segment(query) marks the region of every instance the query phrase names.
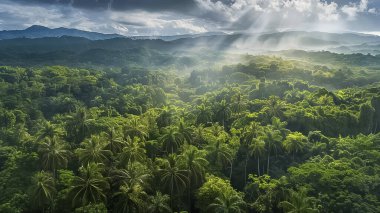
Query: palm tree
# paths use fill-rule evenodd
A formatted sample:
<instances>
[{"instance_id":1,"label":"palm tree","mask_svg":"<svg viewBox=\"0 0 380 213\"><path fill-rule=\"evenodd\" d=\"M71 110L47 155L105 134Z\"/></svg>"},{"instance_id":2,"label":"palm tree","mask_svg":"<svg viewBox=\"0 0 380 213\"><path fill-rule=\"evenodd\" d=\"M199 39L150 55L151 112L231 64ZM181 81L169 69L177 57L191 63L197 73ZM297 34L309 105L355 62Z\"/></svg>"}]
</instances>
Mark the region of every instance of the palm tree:
<instances>
[{"instance_id":1,"label":"palm tree","mask_svg":"<svg viewBox=\"0 0 380 213\"><path fill-rule=\"evenodd\" d=\"M223 141L219 140L212 142L206 147L207 152L208 150L208 155L211 161L214 165L223 165L227 163L231 163L232 159L232 153L228 146Z\"/></svg>"},{"instance_id":2,"label":"palm tree","mask_svg":"<svg viewBox=\"0 0 380 213\"><path fill-rule=\"evenodd\" d=\"M269 176L270 160L270 154L272 150L277 154L277 150L281 148L281 143L282 139L281 132L277 130L267 129L266 129L261 137L261 141L262 140L266 143L267 151L267 173Z\"/></svg>"},{"instance_id":3,"label":"palm tree","mask_svg":"<svg viewBox=\"0 0 380 213\"><path fill-rule=\"evenodd\" d=\"M222 140L217 140L214 142L212 142L206 147L207 153L208 151L207 155L210 160L210 162L217 166L223 167L224 165L229 164L230 166L230 180L232 176L233 157L234 158L232 151Z\"/></svg>"},{"instance_id":4,"label":"palm tree","mask_svg":"<svg viewBox=\"0 0 380 213\"><path fill-rule=\"evenodd\" d=\"M119 191L115 193L114 193L113 197L118 201L116 201L115 212L142 212L145 206L145 201L147 197L147 195L142 186L138 184L126 184L121 186Z\"/></svg>"},{"instance_id":5,"label":"palm tree","mask_svg":"<svg viewBox=\"0 0 380 213\"><path fill-rule=\"evenodd\" d=\"M293 157L293 161L294 159L295 153L301 152L304 148L307 141L307 137L303 135L299 132L293 132L295 133L290 133L286 138L283 143L284 148L290 153L292 153Z\"/></svg>"},{"instance_id":6,"label":"palm tree","mask_svg":"<svg viewBox=\"0 0 380 213\"><path fill-rule=\"evenodd\" d=\"M64 134L64 130L56 125L53 124L49 121L48 121L44 123L42 129L41 128L37 134L37 141L40 141L46 138L50 138L63 136Z\"/></svg>"},{"instance_id":7,"label":"palm tree","mask_svg":"<svg viewBox=\"0 0 380 213\"><path fill-rule=\"evenodd\" d=\"M149 196L149 202L147 208L147 212L150 213L171 213L172 211L169 205L168 204L169 199L170 201L170 197L169 196L158 191L154 196Z\"/></svg>"},{"instance_id":8,"label":"palm tree","mask_svg":"<svg viewBox=\"0 0 380 213\"><path fill-rule=\"evenodd\" d=\"M273 117L271 121L271 127L275 130L276 130L280 131L283 138L287 137L286 136L290 131L287 129L286 128L287 122L286 121L282 122L281 121L279 118L275 117Z\"/></svg>"},{"instance_id":9,"label":"palm tree","mask_svg":"<svg viewBox=\"0 0 380 213\"><path fill-rule=\"evenodd\" d=\"M275 96L270 96L268 100L267 101L266 106L268 109L268 113L270 117L270 118L275 117L281 118L283 115L283 108L284 104L279 97Z\"/></svg>"},{"instance_id":10,"label":"palm tree","mask_svg":"<svg viewBox=\"0 0 380 213\"><path fill-rule=\"evenodd\" d=\"M216 115L217 119L221 121L221 125L225 128L225 121L229 119L231 115L231 110L229 106L226 101L227 100L222 100L218 105L217 103L216 111Z\"/></svg>"},{"instance_id":11,"label":"palm tree","mask_svg":"<svg viewBox=\"0 0 380 213\"><path fill-rule=\"evenodd\" d=\"M241 197L239 195L231 193L222 193L220 197L215 198L215 199L207 208L208 211L218 213L241 213L245 212L245 203Z\"/></svg>"},{"instance_id":12,"label":"palm tree","mask_svg":"<svg viewBox=\"0 0 380 213\"><path fill-rule=\"evenodd\" d=\"M263 128L258 122L251 122L248 126L244 128L243 132L243 136L244 144L246 151L245 161L244 180L246 183L248 162L250 156L252 156L252 154L250 151L250 145L251 145L253 141L257 140L257 139L261 133Z\"/></svg>"},{"instance_id":13,"label":"palm tree","mask_svg":"<svg viewBox=\"0 0 380 213\"><path fill-rule=\"evenodd\" d=\"M195 127L193 133L194 131L194 143L195 143L197 147L201 147L202 145L206 143L206 136L205 129L203 125L198 125L200 126Z\"/></svg>"},{"instance_id":14,"label":"palm tree","mask_svg":"<svg viewBox=\"0 0 380 213\"><path fill-rule=\"evenodd\" d=\"M301 188L298 192L291 190L290 193L290 197L288 201L284 201L280 202L279 206L283 208L286 213L315 213L319 212L319 210L315 208L315 198L313 197L307 197L307 192L305 188Z\"/></svg>"},{"instance_id":15,"label":"palm tree","mask_svg":"<svg viewBox=\"0 0 380 213\"><path fill-rule=\"evenodd\" d=\"M189 144L190 144L194 141L193 140L192 133L193 135L192 128L187 126L186 126L184 121L183 118L181 118L178 126L178 131L182 136L183 139Z\"/></svg>"},{"instance_id":16,"label":"palm tree","mask_svg":"<svg viewBox=\"0 0 380 213\"><path fill-rule=\"evenodd\" d=\"M257 138L262 131L262 126L257 122L251 122L249 125L244 128L243 133L243 138L247 146L248 146L253 139Z\"/></svg>"},{"instance_id":17,"label":"palm tree","mask_svg":"<svg viewBox=\"0 0 380 213\"><path fill-rule=\"evenodd\" d=\"M188 177L188 170L181 169L178 165L178 159L176 155L175 154L171 154L166 158L168 159L161 159L163 160L159 163L161 164L159 172L161 180L163 184L163 186L165 186L169 189L171 201L171 208L173 208L173 205L174 193L179 193L183 191L187 186L189 180Z\"/></svg>"},{"instance_id":18,"label":"palm tree","mask_svg":"<svg viewBox=\"0 0 380 213\"><path fill-rule=\"evenodd\" d=\"M126 125L125 127L124 125L124 136L126 139L129 135L130 138L138 137L142 140L144 141L148 136L147 130L146 126L142 124L142 119L140 119L136 116L133 116Z\"/></svg>"},{"instance_id":19,"label":"palm tree","mask_svg":"<svg viewBox=\"0 0 380 213\"><path fill-rule=\"evenodd\" d=\"M68 160L70 153L66 148L66 146L62 141L61 142L57 136L53 136L52 138L49 137L45 138L44 142L40 145L38 151L41 155L42 163L43 168L45 169L53 172L53 175L55 178L56 170L60 168L64 168L67 166Z\"/></svg>"},{"instance_id":20,"label":"palm tree","mask_svg":"<svg viewBox=\"0 0 380 213\"><path fill-rule=\"evenodd\" d=\"M149 183L150 179L152 176L149 170L143 168L141 164L137 163L133 163L128 169L117 169L111 172L111 175L112 185L116 187L117 188L123 185L133 185L138 184L146 189L149 188Z\"/></svg>"},{"instance_id":21,"label":"palm tree","mask_svg":"<svg viewBox=\"0 0 380 213\"><path fill-rule=\"evenodd\" d=\"M47 204L51 207L52 207L53 201L54 196L56 192L55 186L55 182L53 177L50 173L42 171L41 172L37 172L33 177L32 195L33 203L34 204L38 207L42 208L43 213Z\"/></svg>"},{"instance_id":22,"label":"palm tree","mask_svg":"<svg viewBox=\"0 0 380 213\"><path fill-rule=\"evenodd\" d=\"M208 132L209 133L213 136L217 138L220 137L224 137L224 138L228 137L226 136L227 134L224 129L222 125L221 127L218 123L213 123L212 126L207 128Z\"/></svg>"},{"instance_id":23,"label":"palm tree","mask_svg":"<svg viewBox=\"0 0 380 213\"><path fill-rule=\"evenodd\" d=\"M200 185L204 181L204 177L206 170L206 166L208 165L208 161L203 157L207 154L203 151L198 150L195 146L187 145L189 146L184 147L183 152L179 157L179 161L180 165L188 171L188 182L189 180L188 195L190 211L192 209L191 198L191 196L193 188L193 183L195 187Z\"/></svg>"},{"instance_id":24,"label":"palm tree","mask_svg":"<svg viewBox=\"0 0 380 213\"><path fill-rule=\"evenodd\" d=\"M130 170L128 169L118 169L114 168L110 173L111 178L110 178L112 187L113 186L117 186L114 188L118 188L123 185L130 183L132 181L130 181L132 177L131 178Z\"/></svg>"},{"instance_id":25,"label":"palm tree","mask_svg":"<svg viewBox=\"0 0 380 213\"><path fill-rule=\"evenodd\" d=\"M83 167L83 165L80 169L80 176L76 176L73 181L73 185L70 190L70 194L72 198L73 205L80 204L84 206L90 203L96 203L105 200L106 196L105 194L105 190L109 189L109 184L103 176L100 171L101 170L99 164L90 163Z\"/></svg>"},{"instance_id":26,"label":"palm tree","mask_svg":"<svg viewBox=\"0 0 380 213\"><path fill-rule=\"evenodd\" d=\"M244 102L243 97L240 91L238 91L237 94L236 94L232 97L232 101L233 105L232 108L233 112L237 114L239 116L242 111L243 111L245 107L245 103Z\"/></svg>"},{"instance_id":27,"label":"palm tree","mask_svg":"<svg viewBox=\"0 0 380 213\"><path fill-rule=\"evenodd\" d=\"M257 162L258 176L260 176L260 156L262 156L265 151L265 142L258 138L259 139L254 139L250 145L249 144L248 151L250 156L256 156L257 158Z\"/></svg>"},{"instance_id":28,"label":"palm tree","mask_svg":"<svg viewBox=\"0 0 380 213\"><path fill-rule=\"evenodd\" d=\"M196 119L196 123L199 124L206 124L211 121L212 115L211 111L210 110L205 104L201 104L201 105L197 107L196 114L197 114Z\"/></svg>"},{"instance_id":29,"label":"palm tree","mask_svg":"<svg viewBox=\"0 0 380 213\"><path fill-rule=\"evenodd\" d=\"M202 150L198 150L195 146L189 145L185 147L184 146L182 154L179 157L179 161L181 165L189 171L188 176L190 183L195 183L193 184L197 185L201 184L204 179L204 176L208 162L205 158L206 154L206 152Z\"/></svg>"},{"instance_id":30,"label":"palm tree","mask_svg":"<svg viewBox=\"0 0 380 213\"><path fill-rule=\"evenodd\" d=\"M98 135L92 135L91 138L85 141L81 144L83 148L79 148L75 151L78 156L80 161L85 165L91 162L96 163L104 163L108 161L110 156L112 155L111 151L105 149L105 144L101 137Z\"/></svg>"},{"instance_id":31,"label":"palm tree","mask_svg":"<svg viewBox=\"0 0 380 213\"><path fill-rule=\"evenodd\" d=\"M102 135L107 141L107 146L106 144L105 149L109 150L115 155L121 152L121 151L125 145L125 141L118 135L118 133L114 127L111 127L107 132L103 132Z\"/></svg>"},{"instance_id":32,"label":"palm tree","mask_svg":"<svg viewBox=\"0 0 380 213\"><path fill-rule=\"evenodd\" d=\"M173 154L176 150L177 151L184 142L184 139L182 134L178 132L178 129L173 127L167 127L169 128L165 128L163 133L159 140L162 143L164 151L165 149L169 154L169 152Z\"/></svg>"},{"instance_id":33,"label":"palm tree","mask_svg":"<svg viewBox=\"0 0 380 213\"><path fill-rule=\"evenodd\" d=\"M146 151L144 147L143 148L143 144L138 137L134 137L133 140L131 138L127 137L127 140L126 145L123 149L121 153L119 155L120 162L124 165L131 166L132 163L138 161L138 162L142 162L145 158L146 157L145 154Z\"/></svg>"},{"instance_id":34,"label":"palm tree","mask_svg":"<svg viewBox=\"0 0 380 213\"><path fill-rule=\"evenodd\" d=\"M86 109L82 107L78 107L76 110L75 114L71 116L69 116L70 121L66 124L68 124L68 132L73 139L77 143L79 143L84 140L84 139L89 133L89 124L93 119L88 119L88 114Z\"/></svg>"}]
</instances>

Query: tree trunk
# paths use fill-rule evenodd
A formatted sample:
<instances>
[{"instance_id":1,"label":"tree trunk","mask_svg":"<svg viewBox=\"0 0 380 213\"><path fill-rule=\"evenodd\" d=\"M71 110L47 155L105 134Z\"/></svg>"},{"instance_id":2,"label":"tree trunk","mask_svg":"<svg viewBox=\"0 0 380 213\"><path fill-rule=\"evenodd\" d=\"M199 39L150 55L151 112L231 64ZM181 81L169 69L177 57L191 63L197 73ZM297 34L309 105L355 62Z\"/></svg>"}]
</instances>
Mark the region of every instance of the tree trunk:
<instances>
[{"instance_id":1,"label":"tree trunk","mask_svg":"<svg viewBox=\"0 0 380 213\"><path fill-rule=\"evenodd\" d=\"M192 204L191 197L192 187L191 180L191 176L189 173L188 177L189 181L188 196L189 208L189 212L192 212Z\"/></svg>"},{"instance_id":2,"label":"tree trunk","mask_svg":"<svg viewBox=\"0 0 380 213\"><path fill-rule=\"evenodd\" d=\"M267 164L267 174L269 175L270 161L270 151L268 151Z\"/></svg>"},{"instance_id":3,"label":"tree trunk","mask_svg":"<svg viewBox=\"0 0 380 213\"><path fill-rule=\"evenodd\" d=\"M244 179L245 185L247 181L247 168L249 156L249 154L247 153L245 161L245 166Z\"/></svg>"},{"instance_id":4,"label":"tree trunk","mask_svg":"<svg viewBox=\"0 0 380 213\"><path fill-rule=\"evenodd\" d=\"M231 161L230 174L229 176L230 180L231 181L232 181L232 177L233 165L233 161Z\"/></svg>"},{"instance_id":5,"label":"tree trunk","mask_svg":"<svg viewBox=\"0 0 380 213\"><path fill-rule=\"evenodd\" d=\"M173 211L173 184L171 184L170 191L170 206Z\"/></svg>"},{"instance_id":6,"label":"tree trunk","mask_svg":"<svg viewBox=\"0 0 380 213\"><path fill-rule=\"evenodd\" d=\"M259 156L257 158L257 164L258 172L258 176L260 176L260 169Z\"/></svg>"}]
</instances>

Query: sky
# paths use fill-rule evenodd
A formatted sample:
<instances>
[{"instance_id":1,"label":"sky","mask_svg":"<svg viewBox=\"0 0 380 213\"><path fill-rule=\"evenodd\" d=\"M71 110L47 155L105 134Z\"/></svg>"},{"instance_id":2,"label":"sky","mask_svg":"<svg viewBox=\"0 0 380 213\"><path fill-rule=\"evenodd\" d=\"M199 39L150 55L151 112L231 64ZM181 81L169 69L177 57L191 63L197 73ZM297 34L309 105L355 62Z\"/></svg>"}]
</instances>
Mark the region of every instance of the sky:
<instances>
[{"instance_id":1,"label":"sky","mask_svg":"<svg viewBox=\"0 0 380 213\"><path fill-rule=\"evenodd\" d=\"M210 32L224 32L228 33L239 32L255 33L292 30L335 32L364 32L380 35L380 0L0 0L0 30L24 29L32 25L41 25L52 28L64 27L106 33L116 33L128 36L143 35L168 35L191 34Z\"/></svg>"}]
</instances>

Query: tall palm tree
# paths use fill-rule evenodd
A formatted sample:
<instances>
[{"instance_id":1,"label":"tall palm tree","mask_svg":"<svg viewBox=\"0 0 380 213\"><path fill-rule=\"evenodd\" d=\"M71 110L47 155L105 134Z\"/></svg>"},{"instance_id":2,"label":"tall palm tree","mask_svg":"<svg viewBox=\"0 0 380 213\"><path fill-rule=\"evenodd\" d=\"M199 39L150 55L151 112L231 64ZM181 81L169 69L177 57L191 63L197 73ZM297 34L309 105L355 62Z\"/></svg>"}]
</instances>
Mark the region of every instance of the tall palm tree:
<instances>
[{"instance_id":1,"label":"tall palm tree","mask_svg":"<svg viewBox=\"0 0 380 213\"><path fill-rule=\"evenodd\" d=\"M186 126L185 122L184 122L183 118L181 118L178 126L178 132L181 134L183 139L189 144L191 144L193 141L193 132L191 127Z\"/></svg>"},{"instance_id":2,"label":"tall palm tree","mask_svg":"<svg viewBox=\"0 0 380 213\"><path fill-rule=\"evenodd\" d=\"M109 184L100 172L101 170L99 165L94 163L90 163L85 166L80 167L80 176L76 176L73 181L73 185L70 190L70 194L72 198L73 205L80 204L84 206L90 203L96 203L105 200L106 196L105 194L105 190L109 189Z\"/></svg>"},{"instance_id":3,"label":"tall palm tree","mask_svg":"<svg viewBox=\"0 0 380 213\"><path fill-rule=\"evenodd\" d=\"M48 204L51 208L53 202L54 196L56 192L55 186L55 182L53 177L50 173L42 171L41 172L37 172L33 177L32 195L33 202L36 206L37 207L42 208L43 213L45 209Z\"/></svg>"},{"instance_id":4,"label":"tall palm tree","mask_svg":"<svg viewBox=\"0 0 380 213\"><path fill-rule=\"evenodd\" d=\"M169 205L168 204L169 199L170 201L170 197L169 196L158 191L155 195L151 196L149 196L149 202L147 208L147 212L150 213L171 213L172 211Z\"/></svg>"},{"instance_id":5,"label":"tall palm tree","mask_svg":"<svg viewBox=\"0 0 380 213\"><path fill-rule=\"evenodd\" d=\"M232 171L233 161L234 157L231 149L221 140L217 140L214 142L212 142L206 147L208 159L210 159L210 162L216 166L222 167L228 164L230 165L230 180L232 176Z\"/></svg>"},{"instance_id":6,"label":"tall palm tree","mask_svg":"<svg viewBox=\"0 0 380 213\"><path fill-rule=\"evenodd\" d=\"M244 142L246 143L247 147L253 139L257 138L262 131L262 126L257 122L251 122L249 125L244 128L243 132L243 136Z\"/></svg>"},{"instance_id":7,"label":"tall palm tree","mask_svg":"<svg viewBox=\"0 0 380 213\"><path fill-rule=\"evenodd\" d=\"M245 161L244 180L246 183L247 179L247 171L248 161L252 154L250 151L250 147L253 141L257 140L257 139L262 132L263 127L257 122L251 122L248 126L244 128L243 133L243 140L246 152Z\"/></svg>"},{"instance_id":8,"label":"tall palm tree","mask_svg":"<svg viewBox=\"0 0 380 213\"><path fill-rule=\"evenodd\" d=\"M230 118L231 114L231 110L226 100L222 100L221 102L217 104L216 108L216 112L215 114L223 127L225 128L225 122Z\"/></svg>"},{"instance_id":9,"label":"tall palm tree","mask_svg":"<svg viewBox=\"0 0 380 213\"><path fill-rule=\"evenodd\" d=\"M137 163L135 163L127 169L116 169L111 172L111 182L113 187L118 188L122 186L123 185L135 185L137 184L141 186L145 189L150 189L150 185L149 185L152 175L150 171L141 167L142 166Z\"/></svg>"},{"instance_id":10,"label":"tall palm tree","mask_svg":"<svg viewBox=\"0 0 380 213\"><path fill-rule=\"evenodd\" d=\"M235 94L232 98L232 100L231 100L233 104L232 105L232 111L238 115L239 116L242 111L243 111L245 107L245 103L244 102L243 97L240 91L238 91L237 94Z\"/></svg>"},{"instance_id":11,"label":"tall palm tree","mask_svg":"<svg viewBox=\"0 0 380 213\"><path fill-rule=\"evenodd\" d=\"M232 152L227 145L223 141L219 140L212 142L206 147L210 161L211 162L215 165L224 165L227 163L231 163L233 157L232 156Z\"/></svg>"},{"instance_id":12,"label":"tall palm tree","mask_svg":"<svg viewBox=\"0 0 380 213\"><path fill-rule=\"evenodd\" d=\"M275 96L270 96L266 103L266 107L268 108L268 111L267 111L270 118L275 117L282 118L283 114L283 108L284 104L279 97Z\"/></svg>"},{"instance_id":13,"label":"tall palm tree","mask_svg":"<svg viewBox=\"0 0 380 213\"><path fill-rule=\"evenodd\" d=\"M184 142L184 139L182 134L178 132L178 129L173 127L167 127L169 128L165 128L162 135L159 139L163 146L163 149L167 152L172 154L177 151Z\"/></svg>"},{"instance_id":14,"label":"tall palm tree","mask_svg":"<svg viewBox=\"0 0 380 213\"><path fill-rule=\"evenodd\" d=\"M287 151L293 155L293 161L294 159L295 153L301 152L304 148L306 144L308 138L301 133L299 132L292 132L294 133L290 133L286 138L283 143L283 145L286 151Z\"/></svg>"},{"instance_id":15,"label":"tall palm tree","mask_svg":"<svg viewBox=\"0 0 380 213\"><path fill-rule=\"evenodd\" d=\"M239 195L231 193L222 193L220 197L215 198L215 199L207 208L208 212L221 213L241 213L246 212L245 209L245 203L241 197Z\"/></svg>"},{"instance_id":16,"label":"tall palm tree","mask_svg":"<svg viewBox=\"0 0 380 213\"><path fill-rule=\"evenodd\" d=\"M283 208L286 213L316 213L320 211L315 207L315 198L313 197L309 197L308 198L306 189L302 188L297 192L292 190L290 192L290 196L288 201L284 201L280 202L279 206Z\"/></svg>"},{"instance_id":17,"label":"tall palm tree","mask_svg":"<svg viewBox=\"0 0 380 213\"><path fill-rule=\"evenodd\" d=\"M124 127L124 136L126 139L129 135L130 138L138 137L142 140L144 141L148 136L147 128L143 123L141 118L140 120L138 116L133 116L129 121Z\"/></svg>"},{"instance_id":18,"label":"tall palm tree","mask_svg":"<svg viewBox=\"0 0 380 213\"><path fill-rule=\"evenodd\" d=\"M206 138L206 134L205 129L203 125L198 125L200 126L195 127L193 133L194 131L194 136L193 140L195 144L197 147L201 147L204 143L205 144L207 139Z\"/></svg>"},{"instance_id":19,"label":"tall palm tree","mask_svg":"<svg viewBox=\"0 0 380 213\"><path fill-rule=\"evenodd\" d=\"M196 112L196 123L199 124L206 124L211 121L212 117L212 115L211 110L204 104L202 104L198 106Z\"/></svg>"},{"instance_id":20,"label":"tall palm tree","mask_svg":"<svg viewBox=\"0 0 380 213\"><path fill-rule=\"evenodd\" d=\"M250 156L256 156L257 158L257 168L258 176L260 176L260 157L264 154L265 150L265 142L258 138L256 139L254 139L250 145L249 144L248 151Z\"/></svg>"},{"instance_id":21,"label":"tall palm tree","mask_svg":"<svg viewBox=\"0 0 380 213\"><path fill-rule=\"evenodd\" d=\"M126 144L122 151L119 155L119 158L122 165L131 166L132 163L138 161L138 162L142 162L145 158L146 157L145 153L146 151L143 145L143 144L138 137L135 137L132 139L128 137L127 138Z\"/></svg>"},{"instance_id":22,"label":"tall palm tree","mask_svg":"<svg viewBox=\"0 0 380 213\"><path fill-rule=\"evenodd\" d=\"M81 163L85 165L91 163L91 162L96 163L104 163L108 162L109 159L112 154L111 151L105 149L105 143L103 139L98 135L92 135L91 138L85 141L81 144L83 148L79 148L75 151L78 156Z\"/></svg>"},{"instance_id":23,"label":"tall palm tree","mask_svg":"<svg viewBox=\"0 0 380 213\"><path fill-rule=\"evenodd\" d=\"M221 125L217 123L213 123L212 126L207 128L208 132L208 133L217 138L220 137L226 137L226 133L227 134L224 129L223 126L219 126Z\"/></svg>"},{"instance_id":24,"label":"tall palm tree","mask_svg":"<svg viewBox=\"0 0 380 213\"><path fill-rule=\"evenodd\" d=\"M122 138L118 133L114 127L111 127L107 132L103 132L102 135L107 141L107 146L106 144L105 149L109 150L115 155L121 152L121 151L125 145L125 141Z\"/></svg>"},{"instance_id":25,"label":"tall palm tree","mask_svg":"<svg viewBox=\"0 0 380 213\"><path fill-rule=\"evenodd\" d=\"M183 148L184 151L179 155L179 159L180 165L187 169L189 171L188 174L188 178L190 183L189 185L193 184L197 185L201 184L204 179L206 168L208 164L208 162L205 158L206 154L206 152L202 150L197 150L199 149L194 146L190 145L187 146Z\"/></svg>"},{"instance_id":26,"label":"tall palm tree","mask_svg":"<svg viewBox=\"0 0 380 213\"><path fill-rule=\"evenodd\" d=\"M189 146L184 147L182 154L179 157L179 161L180 165L188 171L188 182L189 180L188 194L189 204L190 210L192 210L191 195L193 191L193 187L196 186L194 187L201 185L204 180L206 169L207 164L208 166L208 162L205 158L206 152L198 150L195 146L187 145Z\"/></svg>"},{"instance_id":27,"label":"tall palm tree","mask_svg":"<svg viewBox=\"0 0 380 213\"><path fill-rule=\"evenodd\" d=\"M271 151L273 151L277 154L278 149L282 148L281 147L282 138L281 133L280 131L271 129L266 129L261 137L261 139L265 142L267 151L267 173L269 176L270 162L270 155Z\"/></svg>"},{"instance_id":28,"label":"tall palm tree","mask_svg":"<svg viewBox=\"0 0 380 213\"><path fill-rule=\"evenodd\" d=\"M161 180L164 186L169 189L170 196L171 200L171 208L173 208L173 205L174 193L179 193L183 191L187 186L188 184L188 170L181 169L178 165L178 159L176 155L175 154L171 154L166 158L168 159L162 159L160 163L160 168L159 172Z\"/></svg>"},{"instance_id":29,"label":"tall palm tree","mask_svg":"<svg viewBox=\"0 0 380 213\"><path fill-rule=\"evenodd\" d=\"M60 137L64 135L64 130L56 125L53 124L49 121L48 121L44 123L42 128L37 132L37 141L40 141L46 138Z\"/></svg>"},{"instance_id":30,"label":"tall palm tree","mask_svg":"<svg viewBox=\"0 0 380 213\"><path fill-rule=\"evenodd\" d=\"M69 135L73 138L76 143L79 143L84 140L84 139L89 133L90 128L89 127L89 123L94 119L90 119L88 113L86 109L82 107L78 107L73 115L69 116L69 122L67 122L67 130Z\"/></svg>"},{"instance_id":31,"label":"tall palm tree","mask_svg":"<svg viewBox=\"0 0 380 213\"><path fill-rule=\"evenodd\" d=\"M271 127L275 130L276 130L280 131L283 138L287 137L286 136L290 131L287 129L286 128L287 122L286 121L282 122L279 118L275 117L273 117L271 121Z\"/></svg>"},{"instance_id":32,"label":"tall palm tree","mask_svg":"<svg viewBox=\"0 0 380 213\"><path fill-rule=\"evenodd\" d=\"M120 213L129 212L142 212L146 205L145 202L147 195L142 186L138 184L126 184L121 186L118 192L114 193L113 197L116 199L115 212L122 212Z\"/></svg>"},{"instance_id":33,"label":"tall palm tree","mask_svg":"<svg viewBox=\"0 0 380 213\"><path fill-rule=\"evenodd\" d=\"M52 138L49 137L45 138L44 142L39 145L38 151L41 155L43 169L51 171L53 172L53 175L55 178L56 170L60 168L64 168L67 166L68 160L70 153L66 148L67 147L57 136L53 136Z\"/></svg>"}]
</instances>

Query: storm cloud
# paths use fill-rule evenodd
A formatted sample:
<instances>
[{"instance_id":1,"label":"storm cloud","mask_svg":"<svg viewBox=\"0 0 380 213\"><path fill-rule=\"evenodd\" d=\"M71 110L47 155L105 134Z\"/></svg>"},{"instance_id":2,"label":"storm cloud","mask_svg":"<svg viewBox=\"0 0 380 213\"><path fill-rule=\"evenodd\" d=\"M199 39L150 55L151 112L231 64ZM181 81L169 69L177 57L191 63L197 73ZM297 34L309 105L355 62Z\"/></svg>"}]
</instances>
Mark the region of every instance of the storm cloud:
<instances>
[{"instance_id":1,"label":"storm cloud","mask_svg":"<svg viewBox=\"0 0 380 213\"><path fill-rule=\"evenodd\" d=\"M283 30L298 30L338 32L342 31L371 32L380 31L380 2L375 0L269 0L130 0L6 0L0 0L0 29L22 29L37 24L49 27L68 27L107 33L117 33L125 35L171 35L191 33L200 33L212 31L239 32L261 32Z\"/></svg>"}]
</instances>

